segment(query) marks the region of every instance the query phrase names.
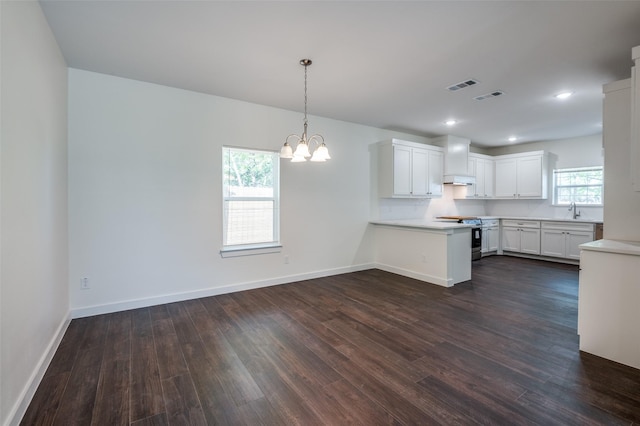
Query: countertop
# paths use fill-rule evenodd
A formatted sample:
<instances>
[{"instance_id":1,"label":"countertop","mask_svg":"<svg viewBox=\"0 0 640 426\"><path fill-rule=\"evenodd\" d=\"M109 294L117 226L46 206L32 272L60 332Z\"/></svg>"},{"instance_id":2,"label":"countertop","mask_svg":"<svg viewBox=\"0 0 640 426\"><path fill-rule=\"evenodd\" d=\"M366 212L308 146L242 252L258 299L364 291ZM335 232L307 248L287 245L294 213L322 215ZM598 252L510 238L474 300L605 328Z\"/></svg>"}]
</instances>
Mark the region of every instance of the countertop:
<instances>
[{"instance_id":1,"label":"countertop","mask_svg":"<svg viewBox=\"0 0 640 426\"><path fill-rule=\"evenodd\" d=\"M449 230L463 228L470 228L474 225L465 224L461 224L454 221L447 220L439 221L432 221L415 219L413 220L373 220L369 222L378 225L397 226L402 227L419 228L437 230Z\"/></svg>"},{"instance_id":2,"label":"countertop","mask_svg":"<svg viewBox=\"0 0 640 426\"><path fill-rule=\"evenodd\" d=\"M440 220L410 219L405 220L372 220L368 223L379 225L396 226L402 227L419 228L437 230L448 230L460 228L470 228L475 225L457 223L455 220L450 220L444 219ZM477 217L483 220L497 220L501 219L514 220L549 221L575 223L586 223L593 224L602 223L602 221L590 220L551 218L531 217L515 217L493 216L479 216Z\"/></svg>"},{"instance_id":3,"label":"countertop","mask_svg":"<svg viewBox=\"0 0 640 426\"><path fill-rule=\"evenodd\" d=\"M589 243L581 244L580 247L583 250L597 251L604 252L640 256L640 242L636 242L613 240L597 240Z\"/></svg>"},{"instance_id":4,"label":"countertop","mask_svg":"<svg viewBox=\"0 0 640 426\"><path fill-rule=\"evenodd\" d=\"M477 216L483 220L489 220L491 219L496 220L500 219L513 220L521 220L544 221L548 221L578 223L587 223L594 224L603 223L603 220L590 220L563 218L536 217L520 217L498 216Z\"/></svg>"}]
</instances>

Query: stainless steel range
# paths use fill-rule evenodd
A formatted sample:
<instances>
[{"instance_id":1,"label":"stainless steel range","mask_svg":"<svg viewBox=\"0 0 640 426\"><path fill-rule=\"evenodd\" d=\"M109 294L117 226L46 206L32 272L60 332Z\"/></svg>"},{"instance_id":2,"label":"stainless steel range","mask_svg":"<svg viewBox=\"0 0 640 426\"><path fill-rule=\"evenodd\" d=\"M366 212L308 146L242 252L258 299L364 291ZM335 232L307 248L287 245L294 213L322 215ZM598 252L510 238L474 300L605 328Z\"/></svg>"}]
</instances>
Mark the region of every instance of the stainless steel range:
<instances>
[{"instance_id":1,"label":"stainless steel range","mask_svg":"<svg viewBox=\"0 0 640 426\"><path fill-rule=\"evenodd\" d=\"M477 260L481 259L482 237L482 220L479 218L468 218L464 219L460 219L459 223L473 225L471 232L471 242L472 260Z\"/></svg>"}]
</instances>

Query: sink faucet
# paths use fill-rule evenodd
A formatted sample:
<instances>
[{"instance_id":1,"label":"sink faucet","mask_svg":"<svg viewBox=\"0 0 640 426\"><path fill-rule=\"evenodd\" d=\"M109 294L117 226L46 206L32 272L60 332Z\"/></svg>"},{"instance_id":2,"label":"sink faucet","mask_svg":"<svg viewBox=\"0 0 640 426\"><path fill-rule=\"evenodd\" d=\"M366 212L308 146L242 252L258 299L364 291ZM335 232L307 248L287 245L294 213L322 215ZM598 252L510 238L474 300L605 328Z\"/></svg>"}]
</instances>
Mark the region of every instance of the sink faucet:
<instances>
[{"instance_id":1,"label":"sink faucet","mask_svg":"<svg viewBox=\"0 0 640 426\"><path fill-rule=\"evenodd\" d=\"M580 216L580 212L578 210L577 212L577 207L575 202L572 202L568 210L573 212L573 218L574 220L578 218Z\"/></svg>"}]
</instances>

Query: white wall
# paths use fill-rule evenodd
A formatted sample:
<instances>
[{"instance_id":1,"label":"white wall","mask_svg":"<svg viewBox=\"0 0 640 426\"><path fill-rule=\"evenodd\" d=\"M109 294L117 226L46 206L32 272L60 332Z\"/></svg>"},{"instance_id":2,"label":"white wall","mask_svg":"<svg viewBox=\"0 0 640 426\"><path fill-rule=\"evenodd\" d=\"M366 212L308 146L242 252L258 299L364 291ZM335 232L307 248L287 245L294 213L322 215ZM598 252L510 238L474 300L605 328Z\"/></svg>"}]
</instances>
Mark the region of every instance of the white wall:
<instances>
[{"instance_id":1,"label":"white wall","mask_svg":"<svg viewBox=\"0 0 640 426\"><path fill-rule=\"evenodd\" d=\"M0 425L18 423L68 322L67 177L66 123L67 67L37 2L0 2L1 18L1 152L1 189L0 232L1 236L0 303Z\"/></svg>"},{"instance_id":2,"label":"white wall","mask_svg":"<svg viewBox=\"0 0 640 426\"><path fill-rule=\"evenodd\" d=\"M640 193L633 190L631 180L630 138L631 118L630 108L631 102L631 89L630 80L623 80L605 86L604 119L605 167L605 187L604 238L608 239L632 241L640 241Z\"/></svg>"},{"instance_id":3,"label":"white wall","mask_svg":"<svg viewBox=\"0 0 640 426\"><path fill-rule=\"evenodd\" d=\"M78 70L69 69L69 153L70 299L74 317L274 283L368 267L374 259L367 232L370 213L369 170L369 143L404 135L364 126L315 117L309 117L310 132L324 135L332 157L327 163L281 163L281 238L284 250L280 253L221 259L219 252L222 242L221 149L222 145L279 150L288 134L302 131L302 114L203 94ZM80 277L89 277L91 290L80 290Z\"/></svg>"}]
</instances>

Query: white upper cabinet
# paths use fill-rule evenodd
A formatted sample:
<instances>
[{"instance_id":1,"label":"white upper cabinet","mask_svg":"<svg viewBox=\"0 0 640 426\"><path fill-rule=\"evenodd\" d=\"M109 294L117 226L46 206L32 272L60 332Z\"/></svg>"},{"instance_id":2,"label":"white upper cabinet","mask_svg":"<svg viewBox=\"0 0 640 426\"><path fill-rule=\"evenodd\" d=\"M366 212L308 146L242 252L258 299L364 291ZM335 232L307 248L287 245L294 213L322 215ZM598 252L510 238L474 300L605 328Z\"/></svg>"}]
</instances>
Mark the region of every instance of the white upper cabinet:
<instances>
[{"instance_id":1,"label":"white upper cabinet","mask_svg":"<svg viewBox=\"0 0 640 426\"><path fill-rule=\"evenodd\" d=\"M547 199L547 157L543 151L536 151L527 153L499 156L495 157L495 198L526 199Z\"/></svg>"},{"instance_id":2,"label":"white upper cabinet","mask_svg":"<svg viewBox=\"0 0 640 426\"><path fill-rule=\"evenodd\" d=\"M443 160L442 148L394 139L390 141L378 144L378 195L382 198L429 198L442 196Z\"/></svg>"},{"instance_id":3,"label":"white upper cabinet","mask_svg":"<svg viewBox=\"0 0 640 426\"><path fill-rule=\"evenodd\" d=\"M475 184L468 185L466 189L466 198L476 198L489 199L494 197L494 162L492 158L488 156L479 154L469 154L469 173L475 177Z\"/></svg>"},{"instance_id":4,"label":"white upper cabinet","mask_svg":"<svg viewBox=\"0 0 640 426\"><path fill-rule=\"evenodd\" d=\"M443 153L440 151L428 149L428 195L431 197L442 196L443 192Z\"/></svg>"},{"instance_id":5,"label":"white upper cabinet","mask_svg":"<svg viewBox=\"0 0 640 426\"><path fill-rule=\"evenodd\" d=\"M393 163L392 171L393 175L392 183L393 187L392 194L398 196L411 196L413 188L412 161L412 148L399 145L394 147L393 145L391 154ZM387 158L384 162L388 162Z\"/></svg>"}]
</instances>

